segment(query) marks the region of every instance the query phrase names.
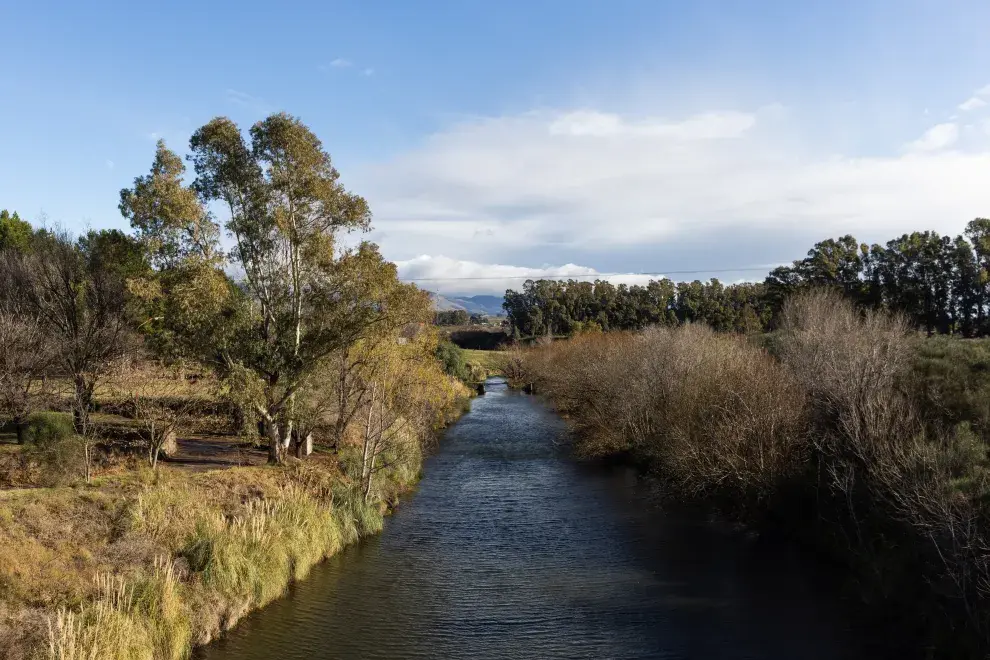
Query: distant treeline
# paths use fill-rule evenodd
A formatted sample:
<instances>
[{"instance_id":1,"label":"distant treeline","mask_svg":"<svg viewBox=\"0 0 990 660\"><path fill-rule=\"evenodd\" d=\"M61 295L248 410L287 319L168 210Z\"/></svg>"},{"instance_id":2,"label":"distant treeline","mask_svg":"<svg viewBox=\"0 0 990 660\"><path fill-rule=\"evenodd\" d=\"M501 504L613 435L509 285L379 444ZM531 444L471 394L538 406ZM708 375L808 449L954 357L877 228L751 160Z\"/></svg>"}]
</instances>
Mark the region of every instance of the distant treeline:
<instances>
[{"instance_id":1,"label":"distant treeline","mask_svg":"<svg viewBox=\"0 0 990 660\"><path fill-rule=\"evenodd\" d=\"M638 329L653 325L676 325L688 322L703 323L718 331L758 332L775 328L784 301L794 293L811 288L837 289L860 305L901 313L913 324L931 334L957 334L967 337L990 335L990 219L979 218L969 222L963 235L953 238L929 231L909 233L883 244L863 245L850 235L817 243L805 258L773 270L762 283L724 284L717 279L677 283L665 278L640 286L614 285L604 280L591 282L542 280L525 282L522 291L506 290L504 305L514 336L575 334L581 332Z\"/></svg>"},{"instance_id":2,"label":"distant treeline","mask_svg":"<svg viewBox=\"0 0 990 660\"><path fill-rule=\"evenodd\" d=\"M434 312L434 324L440 326L460 326L472 324L480 324L485 323L486 317L484 314L472 313L462 309L455 310L442 310Z\"/></svg>"}]
</instances>

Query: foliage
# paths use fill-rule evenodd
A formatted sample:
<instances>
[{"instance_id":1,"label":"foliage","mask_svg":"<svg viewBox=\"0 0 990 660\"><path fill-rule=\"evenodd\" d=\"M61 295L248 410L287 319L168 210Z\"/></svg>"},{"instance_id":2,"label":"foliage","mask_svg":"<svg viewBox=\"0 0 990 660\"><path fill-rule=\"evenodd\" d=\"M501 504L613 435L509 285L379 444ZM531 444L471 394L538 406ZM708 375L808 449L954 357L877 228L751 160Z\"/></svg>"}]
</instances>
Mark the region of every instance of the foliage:
<instances>
[{"instance_id":1,"label":"foliage","mask_svg":"<svg viewBox=\"0 0 990 660\"><path fill-rule=\"evenodd\" d=\"M676 284L664 278L644 286L614 285L606 281L584 282L571 280L566 282L545 280L524 282L522 292L506 291L504 307L510 323L517 336L566 335L599 330L607 331L639 329L653 325L670 326L689 322L704 323L717 330L747 332L760 330L769 316L763 284L743 284L726 287L717 280Z\"/></svg>"},{"instance_id":2,"label":"foliage","mask_svg":"<svg viewBox=\"0 0 990 660\"><path fill-rule=\"evenodd\" d=\"M438 343L436 349L436 355L445 373L453 377L465 382L470 380L470 370L466 362L463 350L449 340L445 340Z\"/></svg>"},{"instance_id":3,"label":"foliage","mask_svg":"<svg viewBox=\"0 0 990 660\"><path fill-rule=\"evenodd\" d=\"M44 329L47 350L51 352L52 363L72 378L74 420L77 434L88 437L93 394L97 385L130 349L130 332L126 311L126 287L118 259L103 251L112 245L117 256L123 235L92 234L76 242L68 234L57 232L38 238L38 249L22 258L8 252L0 255L5 264L0 272L4 280L0 289L0 305L22 309Z\"/></svg>"},{"instance_id":4,"label":"foliage","mask_svg":"<svg viewBox=\"0 0 990 660\"><path fill-rule=\"evenodd\" d=\"M506 291L504 306L515 335L523 337L541 335L557 336L578 333L591 321L606 331L639 329L652 325L703 323L718 331L757 332L778 328L785 301L798 292L819 288L834 290L863 307L902 314L910 324L932 334L960 334L966 337L990 335L990 219L976 219L968 224L964 235L953 238L928 231L905 234L882 245L860 244L850 235L818 242L804 259L773 269L763 283L740 283L726 286L717 280L676 283L666 279L652 281L645 286L616 286L604 281L589 282L526 281L521 292Z\"/></svg>"},{"instance_id":5,"label":"foliage","mask_svg":"<svg viewBox=\"0 0 990 660\"><path fill-rule=\"evenodd\" d=\"M19 217L16 211L12 214L4 208L0 213L0 252L9 251L24 253L31 251L33 236L33 230L30 224Z\"/></svg>"},{"instance_id":6,"label":"foliage","mask_svg":"<svg viewBox=\"0 0 990 660\"><path fill-rule=\"evenodd\" d=\"M450 310L438 311L434 313L434 323L439 326L461 326L466 325L471 322L471 315L465 310L459 309L457 310Z\"/></svg>"},{"instance_id":7,"label":"foliage","mask_svg":"<svg viewBox=\"0 0 990 660\"><path fill-rule=\"evenodd\" d=\"M74 434L74 429L71 415L63 413L47 412L39 412L33 414L28 418L25 431L25 441L41 446L51 445L67 439Z\"/></svg>"},{"instance_id":8,"label":"foliage","mask_svg":"<svg viewBox=\"0 0 990 660\"><path fill-rule=\"evenodd\" d=\"M697 325L575 338L518 353L516 381L532 383L575 422L582 451L595 455L627 455L652 469L674 497L703 497L755 525L774 525L815 544L819 550L848 565L860 597L877 613L892 610L917 617L920 643L949 657L982 657L990 646L990 574L985 555L990 543L990 464L986 434L987 349L983 341L941 339L924 341L912 336L906 318L871 309L857 309L839 287L807 291L784 302L772 340L773 356L748 338L714 333Z\"/></svg>"}]
</instances>

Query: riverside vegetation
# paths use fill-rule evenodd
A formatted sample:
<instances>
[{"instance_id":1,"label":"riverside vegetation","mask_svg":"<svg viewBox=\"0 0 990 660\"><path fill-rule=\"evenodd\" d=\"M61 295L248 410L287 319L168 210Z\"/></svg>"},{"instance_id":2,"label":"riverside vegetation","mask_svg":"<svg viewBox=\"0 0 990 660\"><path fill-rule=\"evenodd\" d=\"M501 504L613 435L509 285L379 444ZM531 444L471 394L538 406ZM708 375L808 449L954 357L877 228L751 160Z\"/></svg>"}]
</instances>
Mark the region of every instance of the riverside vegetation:
<instances>
[{"instance_id":1,"label":"riverside vegetation","mask_svg":"<svg viewBox=\"0 0 990 660\"><path fill-rule=\"evenodd\" d=\"M990 649L990 476L987 447L990 436L990 346L983 340L919 337L906 317L856 305L836 290L805 290L782 305L776 331L770 334L718 333L700 324L649 328L640 332L584 333L566 341L547 343L512 356L510 375L521 382L530 382L575 424L578 451L596 457L627 457L657 477L671 496L702 501L759 529L782 531L845 567L851 592L866 605L862 611L887 622L924 657L984 657Z\"/></svg>"},{"instance_id":2,"label":"riverside vegetation","mask_svg":"<svg viewBox=\"0 0 990 660\"><path fill-rule=\"evenodd\" d=\"M469 390L445 369L427 293L400 281L372 243L340 241L343 233L368 229L371 214L364 199L346 190L317 137L295 117L276 113L252 126L247 137L228 118L216 118L195 132L190 143L193 180L187 184L184 161L159 141L151 170L120 193L120 209L134 231L94 230L76 239L55 228L34 228L14 214L0 213L0 442L0 643L6 658L181 659L249 612L273 600L321 559L382 526L382 515L418 478L424 446L459 410ZM234 247L226 252L219 239L225 232ZM224 209L222 224L210 209Z\"/></svg>"}]
</instances>

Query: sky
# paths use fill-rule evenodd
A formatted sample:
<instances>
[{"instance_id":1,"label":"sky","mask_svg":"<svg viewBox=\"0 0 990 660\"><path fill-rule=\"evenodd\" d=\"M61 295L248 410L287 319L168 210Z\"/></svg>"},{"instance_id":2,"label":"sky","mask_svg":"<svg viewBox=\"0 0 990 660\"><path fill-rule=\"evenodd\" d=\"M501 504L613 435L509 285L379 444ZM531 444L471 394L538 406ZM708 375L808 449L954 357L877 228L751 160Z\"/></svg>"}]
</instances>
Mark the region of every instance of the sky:
<instances>
[{"instance_id":1,"label":"sky","mask_svg":"<svg viewBox=\"0 0 990 660\"><path fill-rule=\"evenodd\" d=\"M849 233L872 244L918 229L957 235L971 218L990 215L990 9L987 0L835 0L831 2L611 0L300 2L177 2L163 3L0 3L0 205L35 223L59 224L71 230L128 226L117 210L119 190L149 170L157 138L185 154L191 132L214 116L228 115L245 129L269 113L284 110L303 119L321 138L348 188L368 198L374 215L372 239L407 279L446 294L500 293L527 278L559 273L637 283L665 273L676 279L759 279L773 266L801 258L816 241Z\"/></svg>"}]
</instances>

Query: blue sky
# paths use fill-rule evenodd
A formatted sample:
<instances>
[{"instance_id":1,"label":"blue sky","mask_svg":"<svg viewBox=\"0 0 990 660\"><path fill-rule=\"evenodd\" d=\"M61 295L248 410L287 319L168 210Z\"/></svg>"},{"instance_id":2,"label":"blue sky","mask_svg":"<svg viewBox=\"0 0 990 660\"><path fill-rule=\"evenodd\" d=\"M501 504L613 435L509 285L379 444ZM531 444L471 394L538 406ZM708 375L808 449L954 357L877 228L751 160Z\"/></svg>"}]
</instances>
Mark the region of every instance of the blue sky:
<instances>
[{"instance_id":1,"label":"blue sky","mask_svg":"<svg viewBox=\"0 0 990 660\"><path fill-rule=\"evenodd\" d=\"M394 2L215 3L3 3L0 8L4 45L0 65L0 204L35 222L42 215L71 229L125 225L116 208L118 191L149 168L156 136L183 152L191 131L215 115L228 115L245 127L274 110L300 115L320 135L349 186L369 199L376 218L373 237L409 277L515 276L545 273L634 273L757 267L799 258L815 240L848 232L871 242L918 228L957 234L969 218L990 213L990 4L984 1L692 2L642 1ZM444 292L503 290L511 279L430 282ZM720 278L759 277L743 270Z\"/></svg>"}]
</instances>

